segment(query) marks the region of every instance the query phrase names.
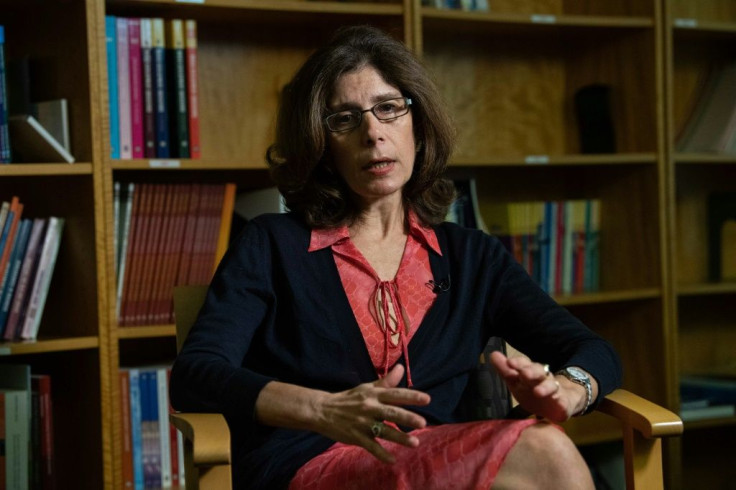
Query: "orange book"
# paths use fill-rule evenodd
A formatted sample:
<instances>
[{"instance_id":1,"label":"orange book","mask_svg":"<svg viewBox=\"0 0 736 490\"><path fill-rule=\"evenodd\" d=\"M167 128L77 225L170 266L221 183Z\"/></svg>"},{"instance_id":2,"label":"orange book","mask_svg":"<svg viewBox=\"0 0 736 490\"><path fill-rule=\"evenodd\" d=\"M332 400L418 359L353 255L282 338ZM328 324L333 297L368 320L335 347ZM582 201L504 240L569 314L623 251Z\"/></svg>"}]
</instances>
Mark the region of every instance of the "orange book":
<instances>
[{"instance_id":1,"label":"orange book","mask_svg":"<svg viewBox=\"0 0 736 490\"><path fill-rule=\"evenodd\" d=\"M2 230L0 228L0 243L4 243L0 257L0 284L2 284L2 279L8 264L11 250L12 250L18 226L23 209L23 205L17 196L13 196L10 204L8 216ZM1 237L5 234L4 241Z\"/></svg>"}]
</instances>

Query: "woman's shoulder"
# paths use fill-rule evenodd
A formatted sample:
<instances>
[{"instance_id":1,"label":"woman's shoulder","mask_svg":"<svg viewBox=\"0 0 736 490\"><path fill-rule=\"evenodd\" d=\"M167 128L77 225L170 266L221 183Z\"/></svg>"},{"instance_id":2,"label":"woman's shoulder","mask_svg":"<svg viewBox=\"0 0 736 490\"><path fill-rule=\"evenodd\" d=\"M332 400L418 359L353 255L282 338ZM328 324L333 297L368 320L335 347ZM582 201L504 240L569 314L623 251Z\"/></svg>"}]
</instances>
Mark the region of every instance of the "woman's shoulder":
<instances>
[{"instance_id":1,"label":"woman's shoulder","mask_svg":"<svg viewBox=\"0 0 736 490\"><path fill-rule=\"evenodd\" d=\"M467 252L472 252L483 255L497 256L504 253L505 249L503 243L496 237L478 229L464 227L455 223L449 222L444 222L434 227L441 247L451 250Z\"/></svg>"}]
</instances>

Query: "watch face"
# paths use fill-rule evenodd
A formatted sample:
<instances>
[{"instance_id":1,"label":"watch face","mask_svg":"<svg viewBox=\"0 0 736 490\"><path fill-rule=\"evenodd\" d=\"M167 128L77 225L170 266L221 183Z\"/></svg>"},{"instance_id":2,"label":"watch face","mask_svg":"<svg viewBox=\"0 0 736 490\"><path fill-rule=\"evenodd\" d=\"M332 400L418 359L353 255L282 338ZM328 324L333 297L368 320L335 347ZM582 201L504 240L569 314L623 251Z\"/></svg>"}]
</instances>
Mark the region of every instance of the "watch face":
<instances>
[{"instance_id":1,"label":"watch face","mask_svg":"<svg viewBox=\"0 0 736 490\"><path fill-rule=\"evenodd\" d=\"M581 380L585 380L589 379L585 372L575 367L570 367L566 368L567 372L575 378Z\"/></svg>"}]
</instances>

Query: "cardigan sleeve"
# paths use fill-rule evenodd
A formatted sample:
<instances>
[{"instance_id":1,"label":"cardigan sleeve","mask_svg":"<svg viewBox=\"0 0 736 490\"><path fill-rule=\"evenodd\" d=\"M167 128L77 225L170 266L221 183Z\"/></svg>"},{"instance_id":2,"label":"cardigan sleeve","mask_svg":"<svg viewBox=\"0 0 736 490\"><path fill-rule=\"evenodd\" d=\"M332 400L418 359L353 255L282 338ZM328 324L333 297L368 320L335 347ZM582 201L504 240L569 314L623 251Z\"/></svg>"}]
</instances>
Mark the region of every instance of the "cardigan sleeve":
<instances>
[{"instance_id":1,"label":"cardigan sleeve","mask_svg":"<svg viewBox=\"0 0 736 490\"><path fill-rule=\"evenodd\" d=\"M253 421L255 402L261 389L273 379L248 369L243 365L255 335L265 320L274 301L271 273L271 256L268 233L256 223L250 222L225 255L209 287L203 307L184 344L174 364L171 375L170 392L172 407L182 411L224 413L230 420Z\"/></svg>"},{"instance_id":2,"label":"cardigan sleeve","mask_svg":"<svg viewBox=\"0 0 736 490\"><path fill-rule=\"evenodd\" d=\"M547 363L556 371L568 366L579 366L591 374L598 382L599 392L595 405L604 396L620 386L622 374L620 359L610 343L591 330L566 309L559 305L537 285L525 270L518 264L497 239L492 238L490 253L496 293L490 302L489 312L492 323L508 343L537 362Z\"/></svg>"}]
</instances>

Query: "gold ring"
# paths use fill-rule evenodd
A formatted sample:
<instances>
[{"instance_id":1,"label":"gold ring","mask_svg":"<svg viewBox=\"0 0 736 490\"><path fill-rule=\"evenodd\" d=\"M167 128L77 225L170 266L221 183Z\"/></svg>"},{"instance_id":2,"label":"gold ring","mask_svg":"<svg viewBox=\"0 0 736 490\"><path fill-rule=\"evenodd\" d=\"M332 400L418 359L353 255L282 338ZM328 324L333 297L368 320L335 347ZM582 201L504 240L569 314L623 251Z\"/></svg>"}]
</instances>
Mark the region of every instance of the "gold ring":
<instances>
[{"instance_id":1,"label":"gold ring","mask_svg":"<svg viewBox=\"0 0 736 490\"><path fill-rule=\"evenodd\" d=\"M384 429L385 429L385 425L383 422L375 421L371 426L371 431L374 437L374 438L378 438L382 437Z\"/></svg>"}]
</instances>

